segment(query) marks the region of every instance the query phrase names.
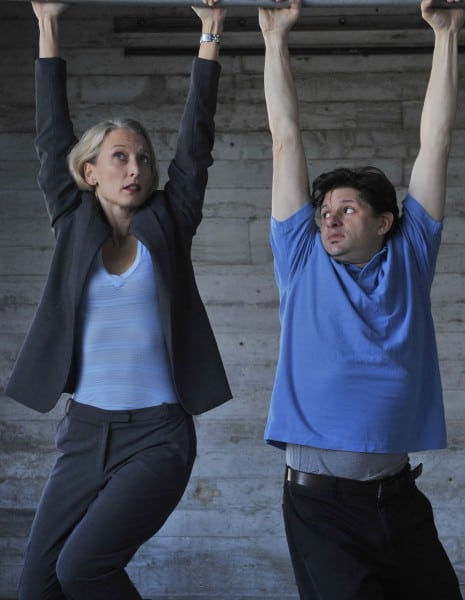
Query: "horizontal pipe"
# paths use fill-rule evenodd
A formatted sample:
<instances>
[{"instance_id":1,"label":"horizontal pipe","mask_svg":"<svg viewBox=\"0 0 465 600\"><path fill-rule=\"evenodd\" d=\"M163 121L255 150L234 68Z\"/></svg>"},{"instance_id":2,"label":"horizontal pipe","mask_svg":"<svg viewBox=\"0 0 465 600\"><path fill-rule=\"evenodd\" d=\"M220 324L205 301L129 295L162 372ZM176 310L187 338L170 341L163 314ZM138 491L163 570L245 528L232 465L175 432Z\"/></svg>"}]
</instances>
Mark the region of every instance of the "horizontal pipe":
<instances>
[{"instance_id":1,"label":"horizontal pipe","mask_svg":"<svg viewBox=\"0 0 465 600\"><path fill-rule=\"evenodd\" d=\"M397 7L420 7L420 0L302 0L302 6L305 8L373 8L384 7L388 8ZM100 5L104 4L117 5L125 4L128 5L138 5L193 6L191 5L202 6L201 0L38 0L41 1L51 1L62 2L76 5L83 4L93 4ZM219 6L228 7L251 7L282 8L286 7L289 3L283 2L278 3L273 0L220 0ZM433 6L437 8L465 8L465 0L461 0L457 3L447 3L446 0L435 0ZM30 2L30 0L6 0L12 2Z\"/></svg>"}]
</instances>

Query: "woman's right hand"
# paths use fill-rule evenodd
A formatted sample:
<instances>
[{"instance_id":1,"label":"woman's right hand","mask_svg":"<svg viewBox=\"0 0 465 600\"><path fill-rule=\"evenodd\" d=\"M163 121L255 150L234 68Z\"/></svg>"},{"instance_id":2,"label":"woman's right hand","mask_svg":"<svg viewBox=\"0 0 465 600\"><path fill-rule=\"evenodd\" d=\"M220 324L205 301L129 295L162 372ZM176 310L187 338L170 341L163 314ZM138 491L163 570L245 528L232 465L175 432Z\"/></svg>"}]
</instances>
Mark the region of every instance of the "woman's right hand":
<instances>
[{"instance_id":1,"label":"woman's right hand","mask_svg":"<svg viewBox=\"0 0 465 600\"><path fill-rule=\"evenodd\" d=\"M53 2L34 2L34 0L31 4L38 21L46 17L52 17L56 18L69 7L69 4Z\"/></svg>"},{"instance_id":2,"label":"woman's right hand","mask_svg":"<svg viewBox=\"0 0 465 600\"><path fill-rule=\"evenodd\" d=\"M69 4L52 2L44 2L32 1L32 7L38 21L40 35L39 38L39 58L47 58L58 57L60 52L59 46L58 17L63 12L69 7Z\"/></svg>"}]
</instances>

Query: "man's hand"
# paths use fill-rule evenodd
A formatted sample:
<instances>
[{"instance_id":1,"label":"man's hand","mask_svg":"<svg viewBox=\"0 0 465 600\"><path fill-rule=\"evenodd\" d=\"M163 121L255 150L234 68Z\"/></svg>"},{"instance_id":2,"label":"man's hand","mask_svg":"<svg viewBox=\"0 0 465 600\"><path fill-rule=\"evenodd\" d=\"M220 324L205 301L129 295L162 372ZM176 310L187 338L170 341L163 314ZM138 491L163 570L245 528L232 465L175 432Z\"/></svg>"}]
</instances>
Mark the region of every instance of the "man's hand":
<instances>
[{"instance_id":1,"label":"man's hand","mask_svg":"<svg viewBox=\"0 0 465 600\"><path fill-rule=\"evenodd\" d=\"M301 7L301 0L290 0L290 4L289 8L281 8L271 9L259 8L259 23L263 34L270 32L288 32L299 18ZM283 0L274 0L278 3Z\"/></svg>"},{"instance_id":2,"label":"man's hand","mask_svg":"<svg viewBox=\"0 0 465 600\"><path fill-rule=\"evenodd\" d=\"M432 28L435 32L444 31L456 32L460 31L465 19L465 9L436 9L432 8L433 0L422 0L421 9L423 18ZM453 5L460 0L446 0L448 4Z\"/></svg>"}]
</instances>

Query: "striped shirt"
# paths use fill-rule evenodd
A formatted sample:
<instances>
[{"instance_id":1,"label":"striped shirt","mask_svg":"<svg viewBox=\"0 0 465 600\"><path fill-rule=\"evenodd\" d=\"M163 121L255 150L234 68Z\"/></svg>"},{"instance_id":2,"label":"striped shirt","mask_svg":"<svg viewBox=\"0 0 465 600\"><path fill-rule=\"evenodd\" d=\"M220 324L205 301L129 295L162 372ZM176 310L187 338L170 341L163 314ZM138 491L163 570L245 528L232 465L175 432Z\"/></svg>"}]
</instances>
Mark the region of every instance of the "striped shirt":
<instances>
[{"instance_id":1,"label":"striped shirt","mask_svg":"<svg viewBox=\"0 0 465 600\"><path fill-rule=\"evenodd\" d=\"M109 274L103 263L101 251L96 255L81 302L78 325L79 376L74 398L82 403L109 410L130 410L167 403L178 402L172 376L161 323L155 275L150 254L143 244L138 243L136 259L130 268L121 275Z\"/></svg>"}]
</instances>

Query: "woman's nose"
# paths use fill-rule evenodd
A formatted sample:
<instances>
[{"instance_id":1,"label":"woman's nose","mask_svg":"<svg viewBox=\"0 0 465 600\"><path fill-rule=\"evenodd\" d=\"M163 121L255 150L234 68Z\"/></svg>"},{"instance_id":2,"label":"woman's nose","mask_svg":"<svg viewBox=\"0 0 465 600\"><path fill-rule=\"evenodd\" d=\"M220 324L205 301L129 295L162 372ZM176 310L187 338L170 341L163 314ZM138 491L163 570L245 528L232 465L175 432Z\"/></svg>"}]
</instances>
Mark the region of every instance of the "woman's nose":
<instances>
[{"instance_id":1,"label":"woman's nose","mask_svg":"<svg viewBox=\"0 0 465 600\"><path fill-rule=\"evenodd\" d=\"M137 176L139 173L139 164L136 158L135 157L131 157L128 164L129 170L130 175Z\"/></svg>"}]
</instances>

